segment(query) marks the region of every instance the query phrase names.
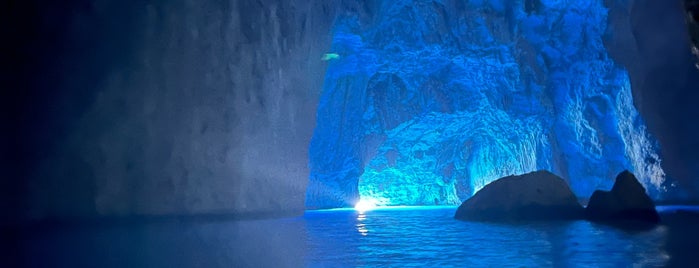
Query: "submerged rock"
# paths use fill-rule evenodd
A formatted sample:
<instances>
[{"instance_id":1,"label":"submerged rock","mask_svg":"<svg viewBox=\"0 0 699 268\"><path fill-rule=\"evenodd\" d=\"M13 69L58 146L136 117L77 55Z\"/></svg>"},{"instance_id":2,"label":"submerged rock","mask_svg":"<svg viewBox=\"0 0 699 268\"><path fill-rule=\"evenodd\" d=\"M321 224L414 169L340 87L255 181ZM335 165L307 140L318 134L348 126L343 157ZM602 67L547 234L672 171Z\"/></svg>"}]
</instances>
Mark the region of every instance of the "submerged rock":
<instances>
[{"instance_id":1,"label":"submerged rock","mask_svg":"<svg viewBox=\"0 0 699 268\"><path fill-rule=\"evenodd\" d=\"M660 221L659 215L655 209L655 205L651 199L646 193L645 188L641 185L633 174L628 171L623 171L617 177L611 191L605 191L597 190L592 194L585 212L587 219L594 221L609 221L632 220L656 223Z\"/></svg>"},{"instance_id":2,"label":"submerged rock","mask_svg":"<svg viewBox=\"0 0 699 268\"><path fill-rule=\"evenodd\" d=\"M547 171L538 171L518 176L510 176L499 179L487 185L469 199L463 202L456 212L455 218L461 220L483 220L488 221L517 220L543 220L576 219L583 217L583 208L578 202L576 197L563 179Z\"/></svg>"}]
</instances>

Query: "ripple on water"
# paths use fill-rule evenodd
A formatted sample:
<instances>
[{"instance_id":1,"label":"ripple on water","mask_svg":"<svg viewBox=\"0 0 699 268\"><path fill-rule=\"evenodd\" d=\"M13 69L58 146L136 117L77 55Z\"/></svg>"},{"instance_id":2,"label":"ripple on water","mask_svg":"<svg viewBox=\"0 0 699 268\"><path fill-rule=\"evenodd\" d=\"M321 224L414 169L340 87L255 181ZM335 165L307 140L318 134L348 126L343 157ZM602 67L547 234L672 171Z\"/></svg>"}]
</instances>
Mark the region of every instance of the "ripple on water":
<instances>
[{"instance_id":1,"label":"ripple on water","mask_svg":"<svg viewBox=\"0 0 699 268\"><path fill-rule=\"evenodd\" d=\"M696 250L699 245L699 214L686 212L664 215L666 224L650 230L631 232L583 221L526 223L517 225L458 221L452 218L456 207L390 209L361 212L350 210L310 211L298 218L241 221L221 220L179 220L73 228L50 228L46 230L29 230L17 243L19 255L23 265L7 266L50 267L330 267L449 267L500 267L505 266L528 267L655 267L664 265L686 267L699 261Z\"/></svg>"},{"instance_id":2,"label":"ripple on water","mask_svg":"<svg viewBox=\"0 0 699 268\"><path fill-rule=\"evenodd\" d=\"M532 267L553 266L654 266L663 266L669 257L662 248L665 229L661 226L650 231L630 233L609 226L596 224L585 221L570 221L506 224L458 221L453 219L454 207L415 210L377 210L360 213L352 210L310 211L304 215L305 228L308 235L307 262L308 266L383 266L387 265L406 266L416 265L463 266L499 266L506 265Z\"/></svg>"}]
</instances>

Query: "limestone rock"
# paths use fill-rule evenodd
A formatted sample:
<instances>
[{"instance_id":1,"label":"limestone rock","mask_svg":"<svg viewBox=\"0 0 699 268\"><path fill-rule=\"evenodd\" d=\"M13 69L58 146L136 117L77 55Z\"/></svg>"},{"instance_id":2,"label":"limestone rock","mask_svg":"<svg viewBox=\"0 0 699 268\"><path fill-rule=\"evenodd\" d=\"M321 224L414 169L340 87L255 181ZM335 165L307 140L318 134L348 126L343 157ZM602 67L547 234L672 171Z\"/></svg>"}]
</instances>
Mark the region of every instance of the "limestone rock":
<instances>
[{"instance_id":1,"label":"limestone rock","mask_svg":"<svg viewBox=\"0 0 699 268\"><path fill-rule=\"evenodd\" d=\"M328 51L340 56L329 62L317 109L317 122L309 148L310 177L305 201L307 208L351 206L358 197L377 200L383 205L457 205L494 180L513 174L523 174L537 170L549 170L566 178L575 196L588 198L597 187L610 187L613 182L609 175L627 168L639 171L637 177L654 195L665 179L655 145L635 107L627 70L608 56L615 51L635 60L635 52L625 50L633 39L629 25L611 36L620 44L608 52L604 39L607 35L608 9L601 1L530 1L507 4L501 1L425 1L391 0L380 1L337 18L333 27L332 45Z\"/></svg>"},{"instance_id":2,"label":"limestone rock","mask_svg":"<svg viewBox=\"0 0 699 268\"><path fill-rule=\"evenodd\" d=\"M547 171L538 171L518 176L510 176L499 179L487 185L471 198L462 203L455 214L455 218L461 220L483 220L487 221L518 220L550 220L583 218L583 208L578 202L575 196L565 181L559 177Z\"/></svg>"},{"instance_id":3,"label":"limestone rock","mask_svg":"<svg viewBox=\"0 0 699 268\"><path fill-rule=\"evenodd\" d=\"M598 190L594 192L590 199L585 212L586 216L589 220L598 221L639 220L649 222L659 222L660 219L653 202L646 192L644 188L638 181L634 175L628 171L623 171L617 177L614 185L610 191L604 191Z\"/></svg>"},{"instance_id":4,"label":"limestone rock","mask_svg":"<svg viewBox=\"0 0 699 268\"><path fill-rule=\"evenodd\" d=\"M340 8L331 1L323 2L263 0L257 1L172 2L168 1L144 2L109 1L93 2L86 7L73 1L60 9L45 8L55 25L37 22L37 33L61 31L49 38L60 46L31 44L32 55L52 64L39 68L19 68L33 71L20 77L38 77L41 82L26 96L45 96L18 106L33 107L31 120L27 120L26 137L18 148L41 148L42 156L27 162L26 180L22 175L17 214L30 219L170 215L231 214L238 216L284 213L301 214L305 208L304 195L309 175L307 151L315 124L316 110L327 62L320 60L330 45L331 24Z\"/></svg>"}]
</instances>

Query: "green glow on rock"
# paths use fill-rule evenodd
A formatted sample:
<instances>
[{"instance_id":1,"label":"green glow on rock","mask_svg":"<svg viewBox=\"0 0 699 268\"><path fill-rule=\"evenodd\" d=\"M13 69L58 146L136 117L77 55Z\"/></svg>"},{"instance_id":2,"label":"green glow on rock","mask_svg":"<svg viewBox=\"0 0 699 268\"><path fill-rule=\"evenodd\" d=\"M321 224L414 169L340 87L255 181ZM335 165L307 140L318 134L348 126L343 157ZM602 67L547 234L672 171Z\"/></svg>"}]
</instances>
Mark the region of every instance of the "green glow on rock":
<instances>
[{"instance_id":1,"label":"green glow on rock","mask_svg":"<svg viewBox=\"0 0 699 268\"><path fill-rule=\"evenodd\" d=\"M321 59L321 60L326 61L338 59L340 58L340 55L336 53L325 53Z\"/></svg>"}]
</instances>

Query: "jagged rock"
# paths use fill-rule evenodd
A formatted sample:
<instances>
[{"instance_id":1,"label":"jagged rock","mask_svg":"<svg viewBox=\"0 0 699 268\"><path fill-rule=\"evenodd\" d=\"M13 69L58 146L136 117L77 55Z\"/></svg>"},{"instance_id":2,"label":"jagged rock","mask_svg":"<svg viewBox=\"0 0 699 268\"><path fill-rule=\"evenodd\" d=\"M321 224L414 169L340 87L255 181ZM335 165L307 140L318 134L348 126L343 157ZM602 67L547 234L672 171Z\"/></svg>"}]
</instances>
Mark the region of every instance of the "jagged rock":
<instances>
[{"instance_id":1,"label":"jagged rock","mask_svg":"<svg viewBox=\"0 0 699 268\"><path fill-rule=\"evenodd\" d=\"M607 37L608 9L602 1L521 1L510 4L500 1L429 1L392 0L373 1L372 8L359 9L334 21L332 46L327 50L340 56L329 62L317 111L317 122L309 149L310 180L305 201L307 208L346 206L355 202L358 197L375 200L382 205L410 205L459 204L490 182L511 174L522 174L537 170L549 170L568 179L569 186L578 197L589 197L596 188L610 186L613 182L608 175L624 169L638 170L638 178L655 193L665 179L655 145L633 103L629 78L625 69L610 58L603 38ZM624 53L627 41L633 40L629 27L619 29L617 50Z\"/></svg>"},{"instance_id":2,"label":"jagged rock","mask_svg":"<svg viewBox=\"0 0 699 268\"><path fill-rule=\"evenodd\" d=\"M697 58L699 61L699 0L684 0L685 15L685 19L688 27L689 38L692 44L691 46L692 52ZM696 67L699 68L699 63L696 63Z\"/></svg>"},{"instance_id":3,"label":"jagged rock","mask_svg":"<svg viewBox=\"0 0 699 268\"><path fill-rule=\"evenodd\" d=\"M487 185L471 198L463 202L455 214L455 218L461 220L483 220L487 221L516 220L543 220L576 219L583 217L583 207L578 203L577 199L565 181L559 177L547 171L538 171L518 176L510 176L498 179Z\"/></svg>"},{"instance_id":4,"label":"jagged rock","mask_svg":"<svg viewBox=\"0 0 699 268\"><path fill-rule=\"evenodd\" d=\"M604 191L598 190L593 193L589 201L589 203L585 211L586 216L589 220L596 221L636 220L654 223L661 221L651 198L646 193L645 188L641 185L633 174L628 171L623 171L617 177L611 191Z\"/></svg>"}]
</instances>

